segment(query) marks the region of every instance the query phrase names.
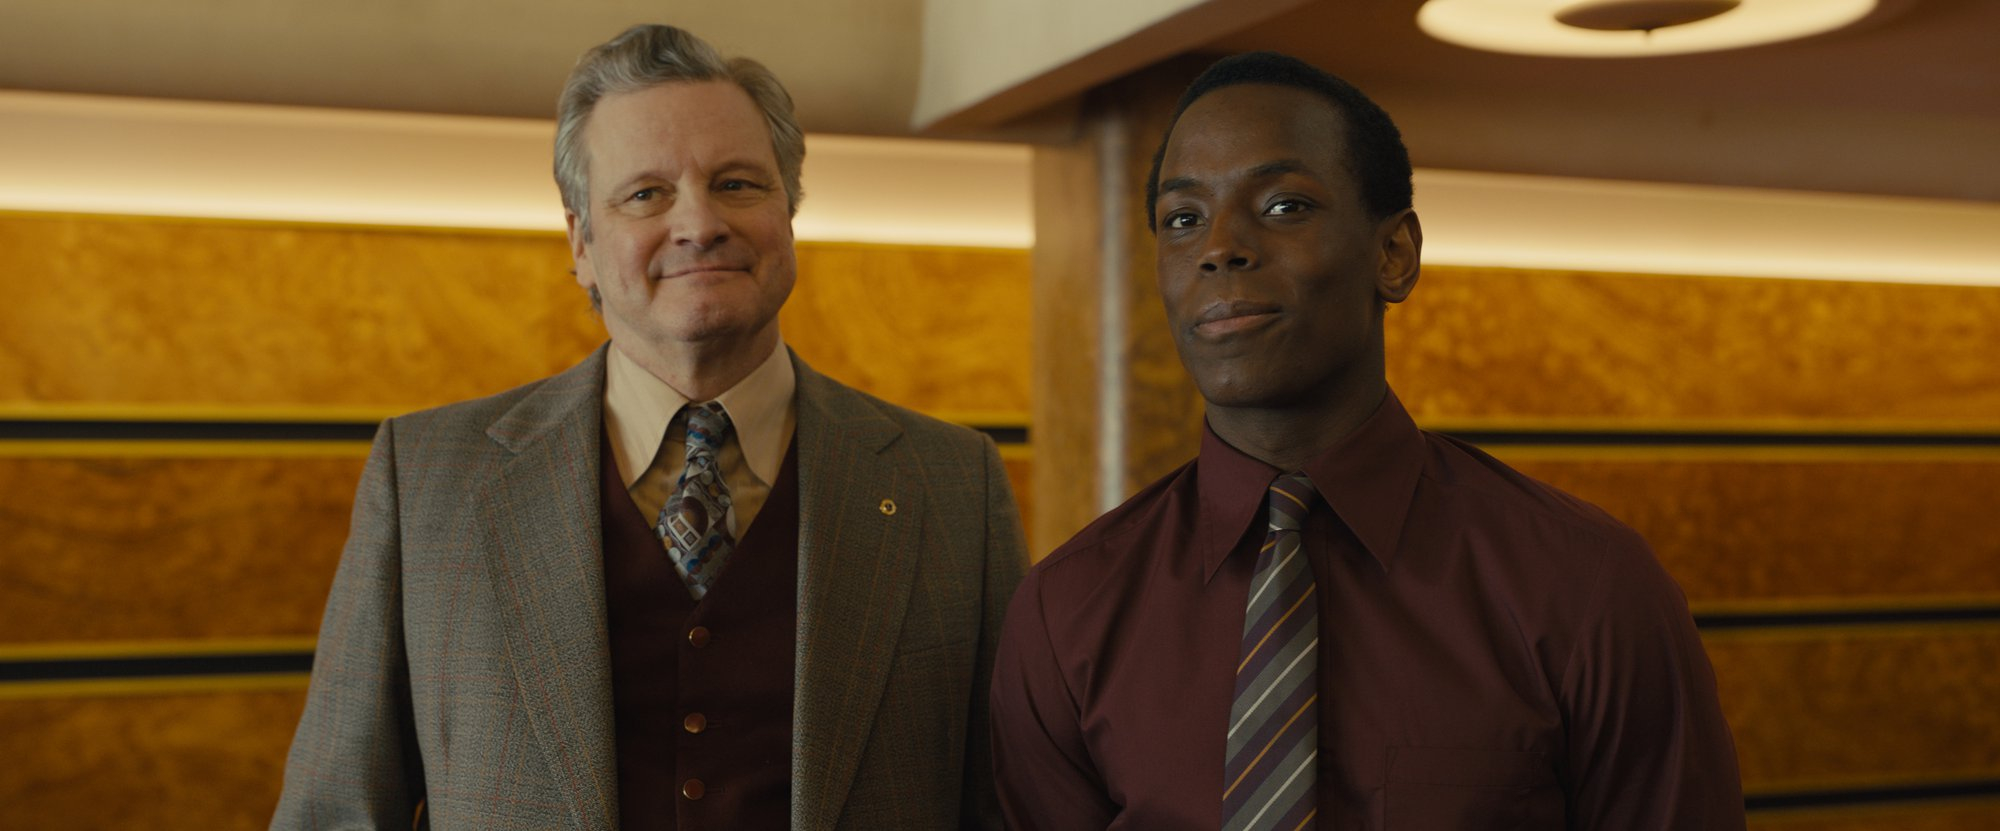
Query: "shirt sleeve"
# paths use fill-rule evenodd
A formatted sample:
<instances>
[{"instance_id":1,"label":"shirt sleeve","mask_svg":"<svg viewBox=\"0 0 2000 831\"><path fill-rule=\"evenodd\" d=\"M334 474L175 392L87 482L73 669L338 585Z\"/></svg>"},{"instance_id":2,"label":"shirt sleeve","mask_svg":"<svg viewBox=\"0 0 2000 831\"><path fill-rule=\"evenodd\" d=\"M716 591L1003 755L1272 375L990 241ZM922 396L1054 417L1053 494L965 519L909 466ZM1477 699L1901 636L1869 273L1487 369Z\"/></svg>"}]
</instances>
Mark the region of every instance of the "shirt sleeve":
<instances>
[{"instance_id":1,"label":"shirt sleeve","mask_svg":"<svg viewBox=\"0 0 2000 831\"><path fill-rule=\"evenodd\" d=\"M1058 831L1105 828L1118 813L1083 742L1077 703L1062 675L1044 614L1039 573L1033 571L1015 594L1007 612L995 667L991 703L995 781L1008 828Z\"/></svg>"},{"instance_id":2,"label":"shirt sleeve","mask_svg":"<svg viewBox=\"0 0 2000 831\"><path fill-rule=\"evenodd\" d=\"M1572 829L1642 831L1649 829L1744 829L1745 813L1733 740L1720 708L1714 677L1680 589L1659 565L1644 542L1634 537L1607 550L1589 604L1594 608L1581 627L1559 691L1569 730L1564 780Z\"/></svg>"}]
</instances>

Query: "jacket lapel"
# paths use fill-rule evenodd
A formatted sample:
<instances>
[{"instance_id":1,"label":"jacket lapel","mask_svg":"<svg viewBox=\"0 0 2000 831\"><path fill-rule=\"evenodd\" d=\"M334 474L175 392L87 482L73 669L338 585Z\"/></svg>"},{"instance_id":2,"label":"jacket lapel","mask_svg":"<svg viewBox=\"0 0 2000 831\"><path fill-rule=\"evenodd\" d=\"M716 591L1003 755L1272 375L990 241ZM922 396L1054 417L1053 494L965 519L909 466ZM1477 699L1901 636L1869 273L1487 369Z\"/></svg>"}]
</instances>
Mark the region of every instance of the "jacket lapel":
<instances>
[{"instance_id":1,"label":"jacket lapel","mask_svg":"<svg viewBox=\"0 0 2000 831\"><path fill-rule=\"evenodd\" d=\"M858 394L814 372L794 357L797 374L797 435L800 496L800 558L793 755L793 828L797 831L831 829L840 817L885 688L912 587L923 513L921 485L896 466L892 447L903 431Z\"/></svg>"},{"instance_id":2,"label":"jacket lapel","mask_svg":"<svg viewBox=\"0 0 2000 831\"><path fill-rule=\"evenodd\" d=\"M489 426L488 434L503 450L498 473L479 497L489 576L498 601L499 619L524 712L550 766L549 776L568 797L576 827L606 831L617 828L616 763L601 548L599 477L605 350L604 346L582 363L545 383Z\"/></svg>"}]
</instances>

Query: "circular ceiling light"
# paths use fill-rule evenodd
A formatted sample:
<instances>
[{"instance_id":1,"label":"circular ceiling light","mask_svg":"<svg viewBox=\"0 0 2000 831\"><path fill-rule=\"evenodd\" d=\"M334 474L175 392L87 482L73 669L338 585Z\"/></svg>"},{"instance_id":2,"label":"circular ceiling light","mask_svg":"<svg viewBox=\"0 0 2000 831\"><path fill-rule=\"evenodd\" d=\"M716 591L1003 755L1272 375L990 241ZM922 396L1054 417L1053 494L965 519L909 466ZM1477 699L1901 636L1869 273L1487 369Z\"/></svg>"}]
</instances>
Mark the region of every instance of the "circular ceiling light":
<instances>
[{"instance_id":1,"label":"circular ceiling light","mask_svg":"<svg viewBox=\"0 0 2000 831\"><path fill-rule=\"evenodd\" d=\"M1575 57L1639 57L1732 49L1793 39L1835 30L1856 23L1874 11L1878 0L1429 0L1418 10L1417 23L1427 34L1447 42L1478 49L1518 54Z\"/></svg>"}]
</instances>

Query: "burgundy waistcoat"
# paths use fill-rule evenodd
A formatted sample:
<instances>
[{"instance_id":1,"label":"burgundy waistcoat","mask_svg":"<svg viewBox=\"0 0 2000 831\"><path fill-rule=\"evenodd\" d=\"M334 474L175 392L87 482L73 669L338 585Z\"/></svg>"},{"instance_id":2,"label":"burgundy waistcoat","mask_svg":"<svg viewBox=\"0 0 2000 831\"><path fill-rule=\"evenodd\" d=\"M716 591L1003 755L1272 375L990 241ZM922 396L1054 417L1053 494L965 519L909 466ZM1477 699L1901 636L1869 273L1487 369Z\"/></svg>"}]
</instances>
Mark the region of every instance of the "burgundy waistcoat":
<instances>
[{"instance_id":1,"label":"burgundy waistcoat","mask_svg":"<svg viewBox=\"0 0 2000 831\"><path fill-rule=\"evenodd\" d=\"M630 499L607 443L602 452L603 547L622 830L783 829L789 825L798 549L798 487L794 451L789 451L767 500L702 602L694 602L652 528Z\"/></svg>"}]
</instances>

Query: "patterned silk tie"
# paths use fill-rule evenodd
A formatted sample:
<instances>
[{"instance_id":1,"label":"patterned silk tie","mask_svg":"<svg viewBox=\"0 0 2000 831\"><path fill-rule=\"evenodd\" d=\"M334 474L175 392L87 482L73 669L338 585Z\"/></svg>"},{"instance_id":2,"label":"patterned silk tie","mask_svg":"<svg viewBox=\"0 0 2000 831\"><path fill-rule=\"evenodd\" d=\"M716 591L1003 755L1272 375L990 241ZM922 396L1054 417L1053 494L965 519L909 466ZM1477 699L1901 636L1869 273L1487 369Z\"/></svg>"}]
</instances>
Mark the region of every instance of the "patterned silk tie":
<instances>
[{"instance_id":1,"label":"patterned silk tie","mask_svg":"<svg viewBox=\"0 0 2000 831\"><path fill-rule=\"evenodd\" d=\"M1302 549L1300 529L1316 494L1304 473L1279 476L1268 489L1269 529L1257 559L1245 616L1244 635L1227 735L1222 828L1228 831L1275 829L1291 831L1309 826L1317 810L1318 692L1318 609L1314 577Z\"/></svg>"},{"instance_id":2,"label":"patterned silk tie","mask_svg":"<svg viewBox=\"0 0 2000 831\"><path fill-rule=\"evenodd\" d=\"M686 466L678 483L657 517L655 529L696 601L704 597L724 566L735 542L728 529L727 515L732 502L716 456L731 430L731 422L719 402L686 406Z\"/></svg>"}]
</instances>

